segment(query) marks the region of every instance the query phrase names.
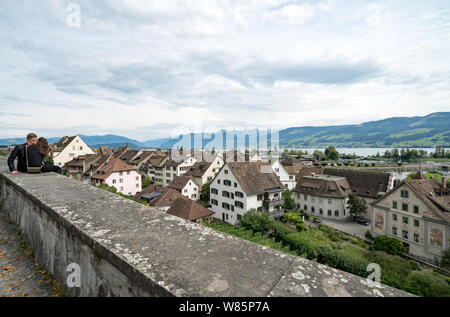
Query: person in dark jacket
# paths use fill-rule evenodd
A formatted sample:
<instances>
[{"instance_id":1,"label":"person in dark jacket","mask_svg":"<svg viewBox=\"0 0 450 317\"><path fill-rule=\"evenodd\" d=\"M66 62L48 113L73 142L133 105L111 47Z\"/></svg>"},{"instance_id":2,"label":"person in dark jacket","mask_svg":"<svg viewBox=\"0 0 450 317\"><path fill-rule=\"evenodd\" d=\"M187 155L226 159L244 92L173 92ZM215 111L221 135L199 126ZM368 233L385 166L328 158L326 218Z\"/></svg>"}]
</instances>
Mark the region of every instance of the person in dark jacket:
<instances>
[{"instance_id":1,"label":"person in dark jacket","mask_svg":"<svg viewBox=\"0 0 450 317\"><path fill-rule=\"evenodd\" d=\"M9 169L12 174L16 174L20 172L22 172L26 173L27 171L25 152L25 148L28 144L28 146L34 145L36 144L38 140L36 134L30 132L27 136L27 143L21 145L17 145L14 149L7 160ZM14 162L16 158L18 159L17 168L18 169L15 168L14 163Z\"/></svg>"},{"instance_id":2,"label":"person in dark jacket","mask_svg":"<svg viewBox=\"0 0 450 317\"><path fill-rule=\"evenodd\" d=\"M35 166L37 167L42 166L41 172L45 173L50 172L55 172L61 174L61 168L45 160L49 157L50 149L48 142L45 138L41 137L37 142L36 146L32 146L27 149L32 150L27 153L30 153L30 159L33 155L33 164L40 164ZM30 164L30 160L29 163Z\"/></svg>"}]
</instances>

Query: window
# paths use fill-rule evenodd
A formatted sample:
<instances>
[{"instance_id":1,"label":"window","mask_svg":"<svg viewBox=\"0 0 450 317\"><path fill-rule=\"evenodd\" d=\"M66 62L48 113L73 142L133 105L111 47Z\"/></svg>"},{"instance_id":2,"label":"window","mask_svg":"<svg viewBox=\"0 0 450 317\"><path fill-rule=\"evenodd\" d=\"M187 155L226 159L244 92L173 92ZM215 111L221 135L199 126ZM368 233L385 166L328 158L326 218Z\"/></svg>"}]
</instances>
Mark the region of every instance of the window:
<instances>
[{"instance_id":1,"label":"window","mask_svg":"<svg viewBox=\"0 0 450 317\"><path fill-rule=\"evenodd\" d=\"M289 180L293 180L293 176L290 175L289 178Z\"/></svg>"},{"instance_id":2,"label":"window","mask_svg":"<svg viewBox=\"0 0 450 317\"><path fill-rule=\"evenodd\" d=\"M323 209L320 208L320 212L319 210L320 215L323 215Z\"/></svg>"},{"instance_id":3,"label":"window","mask_svg":"<svg viewBox=\"0 0 450 317\"><path fill-rule=\"evenodd\" d=\"M332 203L332 199L328 199L328 204L331 204Z\"/></svg>"},{"instance_id":4,"label":"window","mask_svg":"<svg viewBox=\"0 0 450 317\"><path fill-rule=\"evenodd\" d=\"M216 194L217 195L218 194L218 190L214 188L211 188L211 192L212 194Z\"/></svg>"},{"instance_id":5,"label":"window","mask_svg":"<svg viewBox=\"0 0 450 317\"><path fill-rule=\"evenodd\" d=\"M229 194L231 195L231 199L234 199L234 193L232 192Z\"/></svg>"},{"instance_id":6,"label":"window","mask_svg":"<svg viewBox=\"0 0 450 317\"><path fill-rule=\"evenodd\" d=\"M237 184L238 183L234 182L234 187L237 188Z\"/></svg>"},{"instance_id":7,"label":"window","mask_svg":"<svg viewBox=\"0 0 450 317\"><path fill-rule=\"evenodd\" d=\"M397 228L396 227L392 227L392 233L393 235L397 235Z\"/></svg>"},{"instance_id":8,"label":"window","mask_svg":"<svg viewBox=\"0 0 450 317\"><path fill-rule=\"evenodd\" d=\"M263 200L263 194L259 194L261 195L257 195L257 200L259 201Z\"/></svg>"},{"instance_id":9,"label":"window","mask_svg":"<svg viewBox=\"0 0 450 317\"><path fill-rule=\"evenodd\" d=\"M237 217L238 222L241 218L241 215L238 214Z\"/></svg>"},{"instance_id":10,"label":"window","mask_svg":"<svg viewBox=\"0 0 450 317\"><path fill-rule=\"evenodd\" d=\"M328 216L332 216L332 211L330 210L328 210Z\"/></svg>"},{"instance_id":11,"label":"window","mask_svg":"<svg viewBox=\"0 0 450 317\"><path fill-rule=\"evenodd\" d=\"M127 175L130 175L130 171L127 171Z\"/></svg>"},{"instance_id":12,"label":"window","mask_svg":"<svg viewBox=\"0 0 450 317\"><path fill-rule=\"evenodd\" d=\"M393 214L393 220L396 221L397 221L397 214Z\"/></svg>"},{"instance_id":13,"label":"window","mask_svg":"<svg viewBox=\"0 0 450 317\"><path fill-rule=\"evenodd\" d=\"M418 234L414 234L414 242L419 243L419 235Z\"/></svg>"},{"instance_id":14,"label":"window","mask_svg":"<svg viewBox=\"0 0 450 317\"><path fill-rule=\"evenodd\" d=\"M116 180L112 180L112 183L115 184L116 184Z\"/></svg>"},{"instance_id":15,"label":"window","mask_svg":"<svg viewBox=\"0 0 450 317\"><path fill-rule=\"evenodd\" d=\"M392 207L393 209L397 209L397 201L393 201L392 203Z\"/></svg>"},{"instance_id":16,"label":"window","mask_svg":"<svg viewBox=\"0 0 450 317\"><path fill-rule=\"evenodd\" d=\"M219 180L218 178L217 183L220 184L220 179Z\"/></svg>"},{"instance_id":17,"label":"window","mask_svg":"<svg viewBox=\"0 0 450 317\"><path fill-rule=\"evenodd\" d=\"M415 214L419 214L419 206L414 205L413 208Z\"/></svg>"},{"instance_id":18,"label":"window","mask_svg":"<svg viewBox=\"0 0 450 317\"><path fill-rule=\"evenodd\" d=\"M170 173L166 173L166 177L170 177L172 175Z\"/></svg>"},{"instance_id":19,"label":"window","mask_svg":"<svg viewBox=\"0 0 450 317\"><path fill-rule=\"evenodd\" d=\"M186 193L187 193L188 190L186 189L185 188L183 192Z\"/></svg>"},{"instance_id":20,"label":"window","mask_svg":"<svg viewBox=\"0 0 450 317\"><path fill-rule=\"evenodd\" d=\"M419 220L415 219L414 222L414 226L419 227Z\"/></svg>"},{"instance_id":21,"label":"window","mask_svg":"<svg viewBox=\"0 0 450 317\"><path fill-rule=\"evenodd\" d=\"M191 198L195 199L196 198L196 194L192 194L191 197Z\"/></svg>"},{"instance_id":22,"label":"window","mask_svg":"<svg viewBox=\"0 0 450 317\"><path fill-rule=\"evenodd\" d=\"M218 206L216 205L218 205L218 201L214 199L211 199L211 204Z\"/></svg>"},{"instance_id":23,"label":"window","mask_svg":"<svg viewBox=\"0 0 450 317\"><path fill-rule=\"evenodd\" d=\"M136 188L139 188L139 184L136 184Z\"/></svg>"},{"instance_id":24,"label":"window","mask_svg":"<svg viewBox=\"0 0 450 317\"><path fill-rule=\"evenodd\" d=\"M320 198L319 201L322 205L323 203L323 198Z\"/></svg>"},{"instance_id":25,"label":"window","mask_svg":"<svg viewBox=\"0 0 450 317\"><path fill-rule=\"evenodd\" d=\"M119 172L119 176L122 176L123 174L123 172Z\"/></svg>"},{"instance_id":26,"label":"window","mask_svg":"<svg viewBox=\"0 0 450 317\"><path fill-rule=\"evenodd\" d=\"M409 192L406 190L401 190L401 197L408 198L409 196Z\"/></svg>"},{"instance_id":27,"label":"window","mask_svg":"<svg viewBox=\"0 0 450 317\"><path fill-rule=\"evenodd\" d=\"M222 208L229 210L230 210L230 205L227 203L222 203Z\"/></svg>"},{"instance_id":28,"label":"window","mask_svg":"<svg viewBox=\"0 0 450 317\"><path fill-rule=\"evenodd\" d=\"M402 206L402 210L404 211L408 211L408 204L403 203Z\"/></svg>"},{"instance_id":29,"label":"window","mask_svg":"<svg viewBox=\"0 0 450 317\"><path fill-rule=\"evenodd\" d=\"M408 239L408 231L404 231L403 229L402 233L402 237L405 239Z\"/></svg>"},{"instance_id":30,"label":"window","mask_svg":"<svg viewBox=\"0 0 450 317\"><path fill-rule=\"evenodd\" d=\"M244 196L244 194L242 192L238 191L236 191L235 194L236 198L237 197L243 198Z\"/></svg>"},{"instance_id":31,"label":"window","mask_svg":"<svg viewBox=\"0 0 450 317\"><path fill-rule=\"evenodd\" d=\"M224 180L223 184L226 186L231 186L231 181L227 180Z\"/></svg>"},{"instance_id":32,"label":"window","mask_svg":"<svg viewBox=\"0 0 450 317\"><path fill-rule=\"evenodd\" d=\"M235 206L242 209L244 208L244 204L243 203L239 201L235 201Z\"/></svg>"},{"instance_id":33,"label":"window","mask_svg":"<svg viewBox=\"0 0 450 317\"><path fill-rule=\"evenodd\" d=\"M229 198L230 197L230 193L226 191L222 191L222 196L225 197Z\"/></svg>"},{"instance_id":34,"label":"window","mask_svg":"<svg viewBox=\"0 0 450 317\"><path fill-rule=\"evenodd\" d=\"M83 150L83 148L84 147L80 146L80 150Z\"/></svg>"},{"instance_id":35,"label":"window","mask_svg":"<svg viewBox=\"0 0 450 317\"><path fill-rule=\"evenodd\" d=\"M136 180L138 181L139 180L139 176L136 176Z\"/></svg>"},{"instance_id":36,"label":"window","mask_svg":"<svg viewBox=\"0 0 450 317\"><path fill-rule=\"evenodd\" d=\"M404 224L408 224L409 220L408 217L403 217L403 222Z\"/></svg>"},{"instance_id":37,"label":"window","mask_svg":"<svg viewBox=\"0 0 450 317\"><path fill-rule=\"evenodd\" d=\"M123 187L120 187L119 190L122 191L123 191Z\"/></svg>"},{"instance_id":38,"label":"window","mask_svg":"<svg viewBox=\"0 0 450 317\"><path fill-rule=\"evenodd\" d=\"M315 196L312 196L311 199L312 202L315 202Z\"/></svg>"},{"instance_id":39,"label":"window","mask_svg":"<svg viewBox=\"0 0 450 317\"><path fill-rule=\"evenodd\" d=\"M308 209L307 205L304 205L304 210L307 211Z\"/></svg>"},{"instance_id":40,"label":"window","mask_svg":"<svg viewBox=\"0 0 450 317\"><path fill-rule=\"evenodd\" d=\"M314 213L315 213L315 208L313 205L311 208L311 212Z\"/></svg>"},{"instance_id":41,"label":"window","mask_svg":"<svg viewBox=\"0 0 450 317\"><path fill-rule=\"evenodd\" d=\"M228 174L228 170L224 170L224 174Z\"/></svg>"},{"instance_id":42,"label":"window","mask_svg":"<svg viewBox=\"0 0 450 317\"><path fill-rule=\"evenodd\" d=\"M123 183L123 179L119 179L119 183Z\"/></svg>"},{"instance_id":43,"label":"window","mask_svg":"<svg viewBox=\"0 0 450 317\"><path fill-rule=\"evenodd\" d=\"M335 216L338 217L339 217L339 211L337 210L335 210Z\"/></svg>"},{"instance_id":44,"label":"window","mask_svg":"<svg viewBox=\"0 0 450 317\"><path fill-rule=\"evenodd\" d=\"M304 200L307 201L307 195L304 195Z\"/></svg>"}]
</instances>

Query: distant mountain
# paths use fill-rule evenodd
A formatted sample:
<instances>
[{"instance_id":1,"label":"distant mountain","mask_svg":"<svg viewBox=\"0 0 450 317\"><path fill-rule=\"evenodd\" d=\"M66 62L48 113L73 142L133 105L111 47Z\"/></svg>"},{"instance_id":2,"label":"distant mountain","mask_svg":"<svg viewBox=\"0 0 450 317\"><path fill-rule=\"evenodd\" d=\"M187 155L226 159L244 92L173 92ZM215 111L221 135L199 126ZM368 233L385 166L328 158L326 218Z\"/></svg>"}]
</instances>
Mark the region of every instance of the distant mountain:
<instances>
[{"instance_id":1,"label":"distant mountain","mask_svg":"<svg viewBox=\"0 0 450 317\"><path fill-rule=\"evenodd\" d=\"M313 127L313 126L287 128L279 131L279 147L286 148L324 147L331 145L338 147L433 147L440 145L450 148L450 112L438 112L422 117L396 117L354 125L348 125ZM164 148L180 147L189 148L194 137L196 147L201 144L205 147L210 148L214 147L219 148L224 147L220 130L212 140L204 138L201 134L181 136L177 139L163 139L143 142L144 144L151 142ZM239 147L243 147L248 143L248 139L256 140L256 130L251 131L227 131L231 142L228 146L233 147L233 134Z\"/></svg>"},{"instance_id":2,"label":"distant mountain","mask_svg":"<svg viewBox=\"0 0 450 317\"><path fill-rule=\"evenodd\" d=\"M279 131L279 147L285 148L325 147L331 145L338 147L433 147L440 145L450 148L450 112L438 112L422 117L397 117L363 123L358 125L348 125L313 127L313 126L287 128ZM106 144L112 148L123 146L127 143L133 148L174 148L179 147L190 148L192 143L197 147L214 148L218 149L223 147L223 135L225 131L219 131L212 135L193 134L183 135L178 138L163 138L141 142L121 136L111 134L100 136L79 135L91 147L95 148ZM257 140L257 130L245 130L241 131L226 131L228 142L227 147L232 149L235 139L238 147L242 148L248 144L250 140ZM25 137L20 138L12 138L0 139L0 145L20 144L25 142ZM50 144L58 141L60 137L48 138Z\"/></svg>"},{"instance_id":3,"label":"distant mountain","mask_svg":"<svg viewBox=\"0 0 450 317\"><path fill-rule=\"evenodd\" d=\"M101 146L109 146L109 147L111 150L115 148L123 147L125 146L127 142L123 143L114 143L102 144L104 143L98 144L88 144L90 148L95 149L95 148L99 148ZM142 147L137 145L133 143L128 142L130 149L141 149Z\"/></svg>"},{"instance_id":4,"label":"distant mountain","mask_svg":"<svg viewBox=\"0 0 450 317\"><path fill-rule=\"evenodd\" d=\"M290 128L280 131L279 137L281 146L290 148L299 147L321 147L331 145L339 147L433 147L439 145L450 146L450 112L431 113L433 114L422 117L397 117L376 121L368 122L358 125L324 126L326 127L304 127Z\"/></svg>"}]
</instances>

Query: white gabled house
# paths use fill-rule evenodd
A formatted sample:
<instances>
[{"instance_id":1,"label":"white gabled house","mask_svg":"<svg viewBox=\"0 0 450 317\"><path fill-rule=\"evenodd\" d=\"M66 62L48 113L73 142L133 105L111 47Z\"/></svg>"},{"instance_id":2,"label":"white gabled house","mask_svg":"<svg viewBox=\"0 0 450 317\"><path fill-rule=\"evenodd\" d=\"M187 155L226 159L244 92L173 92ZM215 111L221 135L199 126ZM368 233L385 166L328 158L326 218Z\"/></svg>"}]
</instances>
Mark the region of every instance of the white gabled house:
<instances>
[{"instance_id":1,"label":"white gabled house","mask_svg":"<svg viewBox=\"0 0 450 317\"><path fill-rule=\"evenodd\" d=\"M200 192L199 187L194 181L194 177L190 176L175 176L171 182L167 187L173 189L177 190L179 192L184 196L194 201L196 201L200 199Z\"/></svg>"},{"instance_id":2,"label":"white gabled house","mask_svg":"<svg viewBox=\"0 0 450 317\"><path fill-rule=\"evenodd\" d=\"M71 137L65 136L57 142L51 146L51 157L53 160L55 165L62 167L66 163L73 160L77 157L82 155L95 154L93 150L78 136L73 136Z\"/></svg>"},{"instance_id":3,"label":"white gabled house","mask_svg":"<svg viewBox=\"0 0 450 317\"><path fill-rule=\"evenodd\" d=\"M267 212L274 218L282 216L283 205L282 192L286 189L280 181L269 165L264 165L259 162L227 162L222 168L210 185L210 202L214 213L213 217L220 219L231 224L235 224L245 213L251 209L255 209L262 212Z\"/></svg>"}]
</instances>

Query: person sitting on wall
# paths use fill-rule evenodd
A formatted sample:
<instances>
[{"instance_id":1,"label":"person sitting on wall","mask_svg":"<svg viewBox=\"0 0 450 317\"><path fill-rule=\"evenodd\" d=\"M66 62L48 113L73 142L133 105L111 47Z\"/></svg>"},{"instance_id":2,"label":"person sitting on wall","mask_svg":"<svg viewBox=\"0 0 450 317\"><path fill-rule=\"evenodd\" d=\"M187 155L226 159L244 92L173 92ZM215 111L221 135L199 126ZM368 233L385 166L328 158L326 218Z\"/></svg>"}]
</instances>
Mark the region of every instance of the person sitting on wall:
<instances>
[{"instance_id":1,"label":"person sitting on wall","mask_svg":"<svg viewBox=\"0 0 450 317\"><path fill-rule=\"evenodd\" d=\"M32 145L27 147L28 162L28 166L33 167L41 167L41 172L44 173L51 172L55 172L61 174L61 168L45 160L49 157L50 149L47 139L40 137L37 142L36 145Z\"/></svg>"},{"instance_id":2,"label":"person sitting on wall","mask_svg":"<svg viewBox=\"0 0 450 317\"><path fill-rule=\"evenodd\" d=\"M27 145L29 146L34 145L37 143L38 139L37 140L37 135L33 133L29 133L27 136L26 142L25 144L17 145L12 152L7 160L9 169L12 174L17 174L20 172L26 173L27 171L27 166L25 153L25 149ZM18 169L15 168L14 163L14 162L16 158L18 159L17 168Z\"/></svg>"}]
</instances>

